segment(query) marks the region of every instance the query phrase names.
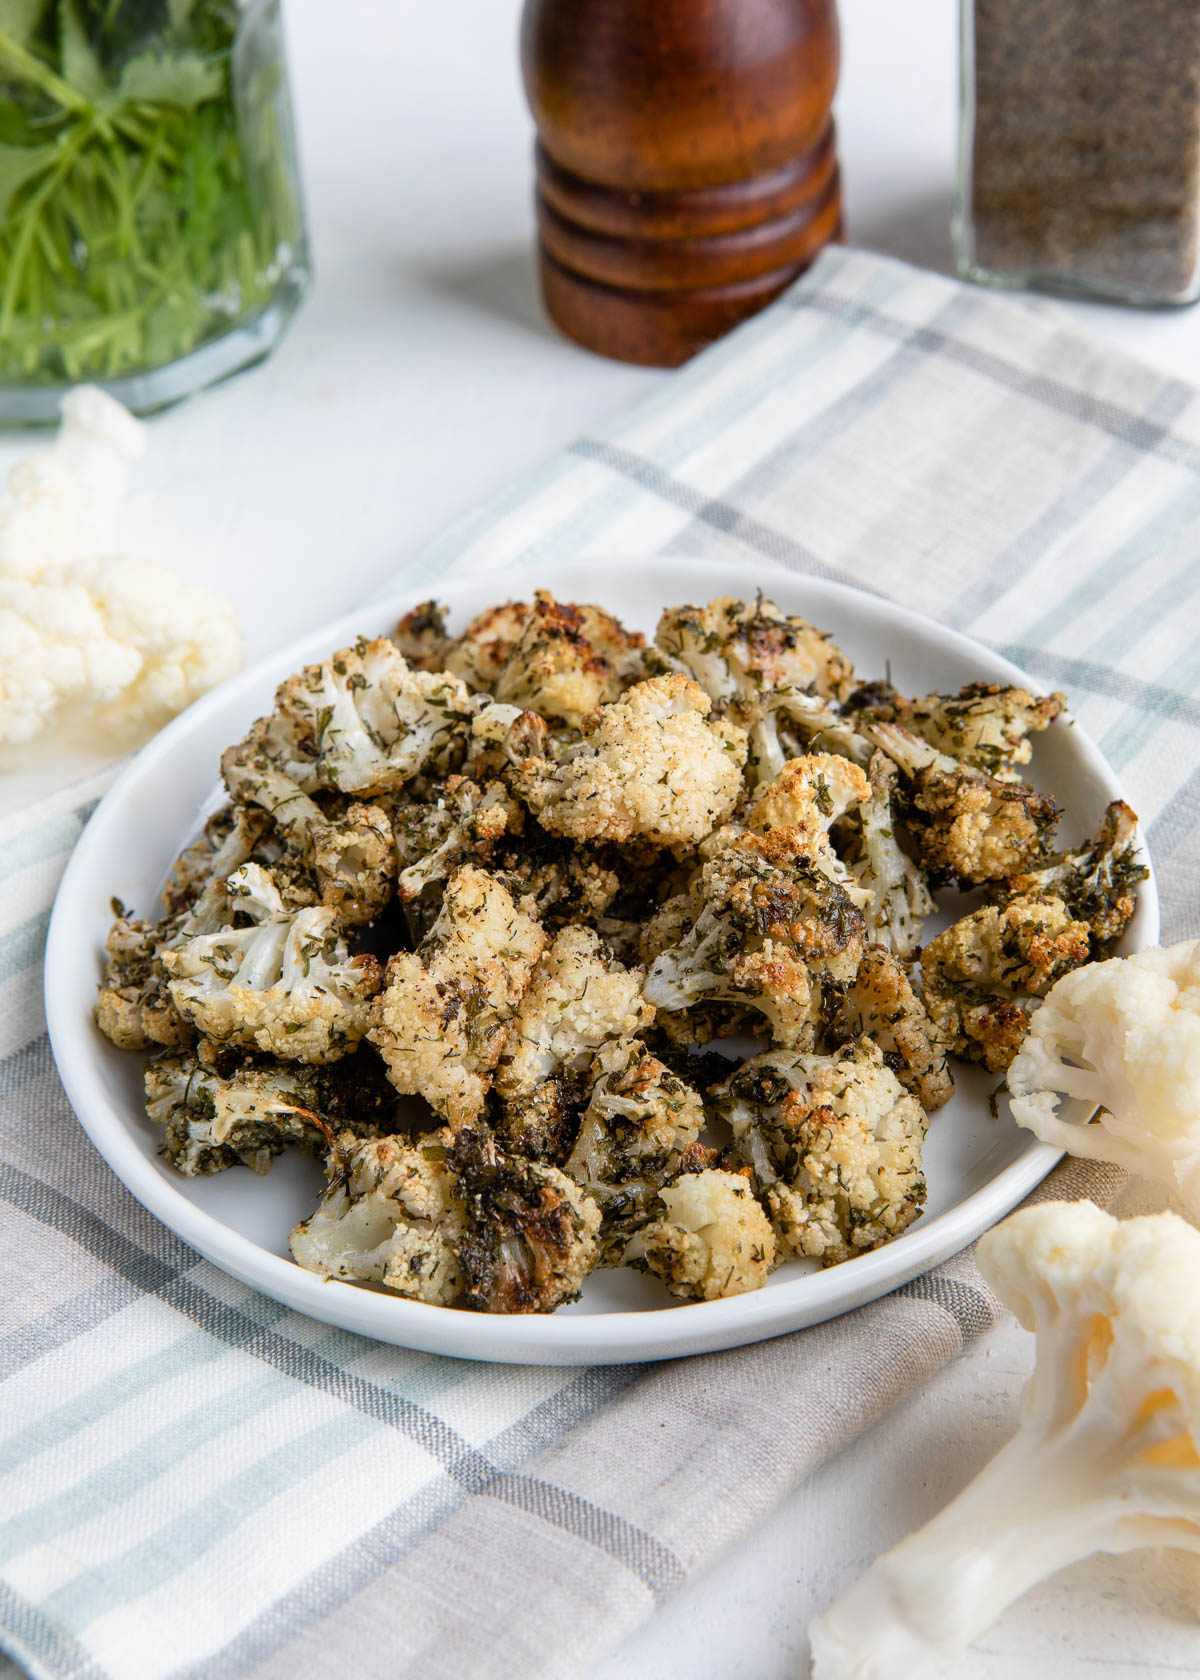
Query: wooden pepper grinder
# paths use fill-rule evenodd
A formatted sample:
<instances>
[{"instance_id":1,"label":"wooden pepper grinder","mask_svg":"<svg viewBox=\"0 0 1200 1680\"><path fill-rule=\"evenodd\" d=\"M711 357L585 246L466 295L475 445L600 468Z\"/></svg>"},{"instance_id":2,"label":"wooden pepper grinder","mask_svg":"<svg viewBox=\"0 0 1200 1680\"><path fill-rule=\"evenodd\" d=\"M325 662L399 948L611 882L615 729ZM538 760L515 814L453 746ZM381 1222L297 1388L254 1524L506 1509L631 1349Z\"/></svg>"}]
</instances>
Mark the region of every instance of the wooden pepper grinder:
<instances>
[{"instance_id":1,"label":"wooden pepper grinder","mask_svg":"<svg viewBox=\"0 0 1200 1680\"><path fill-rule=\"evenodd\" d=\"M777 296L841 230L840 188L831 107L839 67L836 0L526 0L521 25L521 58L527 96L537 125L537 203L542 283L548 312L563 332L589 348L621 360L659 366L677 365Z\"/></svg>"}]
</instances>

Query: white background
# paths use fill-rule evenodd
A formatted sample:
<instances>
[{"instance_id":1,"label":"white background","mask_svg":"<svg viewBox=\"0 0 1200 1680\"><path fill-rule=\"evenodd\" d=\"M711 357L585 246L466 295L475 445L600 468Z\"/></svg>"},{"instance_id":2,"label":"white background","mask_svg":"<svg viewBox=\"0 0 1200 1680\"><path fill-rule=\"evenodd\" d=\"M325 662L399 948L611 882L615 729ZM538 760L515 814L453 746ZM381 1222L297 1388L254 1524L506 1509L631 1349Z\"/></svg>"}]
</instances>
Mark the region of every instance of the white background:
<instances>
[{"instance_id":1,"label":"white background","mask_svg":"<svg viewBox=\"0 0 1200 1680\"><path fill-rule=\"evenodd\" d=\"M250 660L379 589L399 559L473 503L665 377L603 361L560 339L543 321L532 261L530 130L516 67L517 0L286 0L291 59L317 276L312 295L283 347L267 365L156 420L128 517L128 547L201 575L237 599ZM1030 1349L1022 1332L1001 1329L801 1488L770 1522L594 1670L594 1680L638 1680L651 1674L699 1680L789 1680L804 1670L806 1619L877 1552L934 1511L1011 1434ZM955 139L956 7L948 0L843 0L844 72L837 106L850 240L947 271ZM1083 1564L1017 1605L955 1672L966 1680L1074 1680L1085 1673L1123 1680L1200 1672L1200 1638L1183 1577L1137 1559ZM1088 328L1183 377L1200 380L1200 315L1071 306ZM41 753L0 761L0 814L81 771L84 757ZM0 443L0 472L24 447L11 437Z\"/></svg>"}]
</instances>

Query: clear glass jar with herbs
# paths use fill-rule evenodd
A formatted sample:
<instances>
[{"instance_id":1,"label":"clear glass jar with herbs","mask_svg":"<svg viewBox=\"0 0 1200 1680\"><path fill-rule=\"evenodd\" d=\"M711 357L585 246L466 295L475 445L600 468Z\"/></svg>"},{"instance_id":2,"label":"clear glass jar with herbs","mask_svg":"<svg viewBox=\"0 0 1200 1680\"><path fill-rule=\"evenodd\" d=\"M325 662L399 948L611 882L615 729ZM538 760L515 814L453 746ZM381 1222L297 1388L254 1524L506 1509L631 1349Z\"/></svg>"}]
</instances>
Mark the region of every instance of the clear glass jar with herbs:
<instances>
[{"instance_id":1,"label":"clear glass jar with herbs","mask_svg":"<svg viewBox=\"0 0 1200 1680\"><path fill-rule=\"evenodd\" d=\"M277 0L0 0L0 422L52 420L63 390L82 381L100 383L139 413L155 409L259 359L275 345L303 294L309 265Z\"/></svg>"},{"instance_id":2,"label":"clear glass jar with herbs","mask_svg":"<svg viewBox=\"0 0 1200 1680\"><path fill-rule=\"evenodd\" d=\"M959 269L972 279L1141 304L1188 303L1200 296L1200 6L1193 0L962 0L962 119L956 240Z\"/></svg>"}]
</instances>

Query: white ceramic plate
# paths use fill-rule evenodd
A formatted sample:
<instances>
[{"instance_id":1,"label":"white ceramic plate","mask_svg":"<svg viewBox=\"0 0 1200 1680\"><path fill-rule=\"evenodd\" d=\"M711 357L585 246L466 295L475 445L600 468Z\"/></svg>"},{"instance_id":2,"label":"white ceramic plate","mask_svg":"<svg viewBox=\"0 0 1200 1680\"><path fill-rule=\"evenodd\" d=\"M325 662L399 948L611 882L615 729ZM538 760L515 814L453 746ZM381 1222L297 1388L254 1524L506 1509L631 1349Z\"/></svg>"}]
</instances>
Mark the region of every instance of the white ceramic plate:
<instances>
[{"instance_id":1,"label":"white ceramic plate","mask_svg":"<svg viewBox=\"0 0 1200 1680\"><path fill-rule=\"evenodd\" d=\"M503 1361L565 1364L654 1360L733 1347L829 1319L886 1293L959 1250L1017 1204L1059 1157L987 1107L994 1078L956 1064L956 1097L933 1118L927 1150L927 1210L903 1238L825 1272L802 1263L785 1264L757 1294L709 1303L670 1305L660 1285L628 1270L595 1274L578 1302L550 1316L492 1316L426 1306L304 1272L288 1258L287 1232L312 1206L322 1180L316 1164L294 1152L279 1159L265 1178L237 1168L205 1179L184 1179L165 1166L142 1105L140 1056L118 1053L96 1032L91 1013L113 895L149 915L168 867L212 804L219 755L269 704L279 679L362 634L385 633L420 596L409 592L322 628L205 697L146 746L102 801L78 845L62 882L49 932L45 974L48 1026L63 1083L85 1129L118 1176L148 1209L216 1265L293 1309L368 1337L430 1352ZM785 610L803 614L834 634L864 676L882 675L887 662L901 692L953 690L974 679L1034 685L1026 675L981 645L874 596L766 567L762 573L705 561L644 559L473 576L439 588L457 627L488 604L544 585L564 599L599 600L633 627L652 632L662 605L766 588ZM1114 775L1080 728L1062 722L1037 739L1034 780L1054 793L1069 814L1061 832L1072 841L1093 829L1108 801L1122 793ZM1158 939L1157 899L1148 881L1124 949L1142 949Z\"/></svg>"}]
</instances>

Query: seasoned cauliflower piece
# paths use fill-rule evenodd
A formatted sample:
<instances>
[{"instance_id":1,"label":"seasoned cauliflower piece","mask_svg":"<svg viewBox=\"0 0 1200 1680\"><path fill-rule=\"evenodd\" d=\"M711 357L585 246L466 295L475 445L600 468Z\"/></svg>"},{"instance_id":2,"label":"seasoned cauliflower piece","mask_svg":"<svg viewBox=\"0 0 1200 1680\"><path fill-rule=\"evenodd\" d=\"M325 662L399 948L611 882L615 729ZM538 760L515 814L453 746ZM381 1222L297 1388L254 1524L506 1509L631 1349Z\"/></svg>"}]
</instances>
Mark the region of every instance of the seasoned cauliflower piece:
<instances>
[{"instance_id":1,"label":"seasoned cauliflower piece","mask_svg":"<svg viewBox=\"0 0 1200 1680\"><path fill-rule=\"evenodd\" d=\"M466 1211L456 1179L444 1163L451 1136L445 1131L425 1135L412 1142L393 1137L361 1140L348 1131L337 1136L327 1162L328 1187L313 1214L293 1229L289 1245L298 1265L323 1277L380 1284L405 1298L441 1306L455 1305L464 1291L465 1277L458 1252L466 1230Z\"/></svg>"},{"instance_id":2,"label":"seasoned cauliflower piece","mask_svg":"<svg viewBox=\"0 0 1200 1680\"><path fill-rule=\"evenodd\" d=\"M527 602L509 602L486 609L470 622L461 636L452 641L445 655L444 669L461 679L471 690L493 694L504 667L530 619L533 609Z\"/></svg>"},{"instance_id":3,"label":"seasoned cauliflower piece","mask_svg":"<svg viewBox=\"0 0 1200 1680\"><path fill-rule=\"evenodd\" d=\"M904 968L887 949L879 945L867 945L855 977L840 998L834 1018L832 1036L847 1042L866 1036L882 1049L885 1059L907 1090L917 1097L928 1114L944 1106L953 1094L954 1082L947 1064L947 1047L914 989Z\"/></svg>"},{"instance_id":4,"label":"seasoned cauliflower piece","mask_svg":"<svg viewBox=\"0 0 1200 1680\"><path fill-rule=\"evenodd\" d=\"M839 754L815 753L788 760L771 782L760 785L747 811L746 824L751 831L761 833L794 836L793 844L816 860L824 873L839 885L860 910L870 904L873 896L849 871L828 837L831 827L849 814L858 813L871 794L871 785L861 768Z\"/></svg>"},{"instance_id":5,"label":"seasoned cauliflower piece","mask_svg":"<svg viewBox=\"0 0 1200 1680\"><path fill-rule=\"evenodd\" d=\"M626 631L619 621L596 606L557 602L547 591L537 591L519 634L491 687L496 701L530 708L550 719L576 728L598 706L618 698L623 690L644 675L644 636Z\"/></svg>"},{"instance_id":6,"label":"seasoned cauliflower piece","mask_svg":"<svg viewBox=\"0 0 1200 1680\"><path fill-rule=\"evenodd\" d=\"M393 815L394 842L402 864L397 880L397 896L405 903L418 898L429 887L444 880L463 862L489 863L504 835L521 831L525 816L499 781L483 786L454 774L442 784L437 798L428 803L403 805Z\"/></svg>"},{"instance_id":7,"label":"seasoned cauliflower piece","mask_svg":"<svg viewBox=\"0 0 1200 1680\"><path fill-rule=\"evenodd\" d=\"M1137 814L1121 800L1109 804L1096 837L1079 847L1050 856L1039 866L1005 882L1005 895L1054 894L1066 904L1073 917L1087 924L1095 943L1103 945L1120 938L1137 908L1136 886L1150 874L1148 868L1138 857L1136 840Z\"/></svg>"},{"instance_id":8,"label":"seasoned cauliflower piece","mask_svg":"<svg viewBox=\"0 0 1200 1680\"><path fill-rule=\"evenodd\" d=\"M273 715L256 723L244 741L224 754L223 769L236 798L231 777L246 760L262 759L307 795L325 789L355 794L392 791L464 746L470 721L478 707L461 681L451 674L413 671L389 639L361 640L285 680L277 689Z\"/></svg>"},{"instance_id":9,"label":"seasoned cauliflower piece","mask_svg":"<svg viewBox=\"0 0 1200 1680\"><path fill-rule=\"evenodd\" d=\"M144 1077L147 1114L152 1122L164 1128L163 1151L173 1167L186 1176L208 1175L242 1162L261 1175L285 1148L296 1145L309 1153L323 1153L332 1142L332 1131L320 1112L323 1092L315 1070L303 1065L265 1066L247 1062L222 1075L187 1052L157 1056L146 1064Z\"/></svg>"},{"instance_id":10,"label":"seasoned cauliflower piece","mask_svg":"<svg viewBox=\"0 0 1200 1680\"><path fill-rule=\"evenodd\" d=\"M662 1212L636 1231L624 1248L623 1261L660 1278L674 1296L692 1300L715 1300L753 1291L764 1286L775 1261L776 1243L771 1224L755 1198L747 1178L741 1174L712 1168L683 1175L660 1191L656 1205Z\"/></svg>"},{"instance_id":11,"label":"seasoned cauliflower piece","mask_svg":"<svg viewBox=\"0 0 1200 1680\"><path fill-rule=\"evenodd\" d=\"M718 597L704 607L689 605L666 608L660 619L654 642L663 653L690 672L714 701L751 699L763 691L785 687L808 690L826 700L843 701L853 687L853 666L827 634L801 617L784 615L775 604L760 595L753 605L732 597Z\"/></svg>"},{"instance_id":12,"label":"seasoned cauliflower piece","mask_svg":"<svg viewBox=\"0 0 1200 1680\"><path fill-rule=\"evenodd\" d=\"M1037 1000L1045 995L1058 978L1090 961L1090 940L1087 925L1073 919L1064 902L1052 894L1017 896L1001 907L988 906L959 920L932 940L921 956L925 1001L931 1017L949 1048L995 1072L1004 1072L1021 1045Z\"/></svg>"},{"instance_id":13,"label":"seasoned cauliflower piece","mask_svg":"<svg viewBox=\"0 0 1200 1680\"><path fill-rule=\"evenodd\" d=\"M438 672L446 669L446 658L453 641L445 629L449 609L431 598L413 608L399 620L391 637L392 642L406 661L414 668L430 672Z\"/></svg>"},{"instance_id":14,"label":"seasoned cauliflower piece","mask_svg":"<svg viewBox=\"0 0 1200 1680\"><path fill-rule=\"evenodd\" d=\"M561 1151L564 1127L580 1097L579 1084L593 1053L610 1038L635 1036L651 1023L655 1011L642 997L643 970L625 968L606 951L594 929L571 925L560 930L541 956L508 1033L492 1087L504 1105L498 1126L507 1146L516 1154L553 1158Z\"/></svg>"},{"instance_id":15,"label":"seasoned cauliflower piece","mask_svg":"<svg viewBox=\"0 0 1200 1680\"><path fill-rule=\"evenodd\" d=\"M655 1195L668 1181L711 1157L697 1142L706 1118L700 1094L648 1051L639 1038L613 1038L596 1052L589 1070L590 1094L573 1149L562 1169L593 1197L603 1214L604 1254L610 1263L620 1263L621 1254L613 1249L646 1217Z\"/></svg>"},{"instance_id":16,"label":"seasoned cauliflower piece","mask_svg":"<svg viewBox=\"0 0 1200 1680\"><path fill-rule=\"evenodd\" d=\"M832 1265L879 1246L902 1233L919 1214L926 1198L922 1156L928 1120L920 1103L901 1086L876 1045L863 1039L832 1057L774 1050L750 1059L710 1094L734 1131L736 1155L750 1166L784 1253Z\"/></svg>"},{"instance_id":17,"label":"seasoned cauliflower piece","mask_svg":"<svg viewBox=\"0 0 1200 1680\"><path fill-rule=\"evenodd\" d=\"M1023 688L972 682L953 695L937 693L911 699L900 695L885 684L875 684L851 698L850 706L872 721L899 724L954 760L1002 780L1014 776L1019 767L1028 763L1032 755L1031 734L1043 731L1065 710L1065 695L1034 696Z\"/></svg>"},{"instance_id":18,"label":"seasoned cauliflower piece","mask_svg":"<svg viewBox=\"0 0 1200 1680\"><path fill-rule=\"evenodd\" d=\"M518 772L517 788L546 830L570 839L625 842L640 837L662 847L697 842L731 814L742 792L741 767L745 760L745 732L722 721L706 721L712 704L692 680L678 674L636 684L619 700L601 707L585 720L585 739L565 749L558 761L532 760Z\"/></svg>"},{"instance_id":19,"label":"seasoned cauliflower piece","mask_svg":"<svg viewBox=\"0 0 1200 1680\"><path fill-rule=\"evenodd\" d=\"M1000 780L963 766L896 724L866 725L865 734L898 765L908 782L905 813L925 869L934 885L953 881L964 887L995 881L1036 865L1044 857L1047 835L1059 820L1054 800L1018 780Z\"/></svg>"},{"instance_id":20,"label":"seasoned cauliflower piece","mask_svg":"<svg viewBox=\"0 0 1200 1680\"><path fill-rule=\"evenodd\" d=\"M861 837L859 855L849 866L849 874L868 895L866 901L859 899L870 938L902 958L912 958L918 947L924 922L935 910L934 902L922 873L900 845L895 834L894 799L895 767L883 753L875 752L869 764L870 796L860 806Z\"/></svg>"},{"instance_id":21,"label":"seasoned cauliflower piece","mask_svg":"<svg viewBox=\"0 0 1200 1680\"><path fill-rule=\"evenodd\" d=\"M815 859L789 849L781 855L773 851L772 836L744 835L721 846L708 858L689 894L669 901L647 934L658 947L643 990L648 1000L663 1011L685 1010L710 1000L743 1005L767 1017L774 1042L790 1046L812 1045L824 1006L821 980L844 982L856 975L864 943L864 919L841 888L824 874ZM675 932L675 943L661 944Z\"/></svg>"},{"instance_id":22,"label":"seasoned cauliflower piece","mask_svg":"<svg viewBox=\"0 0 1200 1680\"><path fill-rule=\"evenodd\" d=\"M369 1022L368 1002L380 985L379 962L371 955L352 957L336 932L334 912L312 907L289 915L268 873L258 864L245 864L228 878L231 909L251 920L251 927L226 927L214 933L193 935L162 951L160 958L176 1008L207 1038L246 1045L290 1061L327 1062L348 1054L363 1037Z\"/></svg>"},{"instance_id":23,"label":"seasoned cauliflower piece","mask_svg":"<svg viewBox=\"0 0 1200 1680\"><path fill-rule=\"evenodd\" d=\"M420 1095L455 1128L481 1113L507 1035L547 939L537 920L517 905L501 882L473 865L463 865L450 877L438 917L417 953L398 953L389 961L385 988L377 1001L370 1039L382 1055L394 1087L403 1094Z\"/></svg>"},{"instance_id":24,"label":"seasoned cauliflower piece","mask_svg":"<svg viewBox=\"0 0 1200 1680\"><path fill-rule=\"evenodd\" d=\"M498 1153L495 1140L485 1129L466 1127L456 1133L447 1159L468 1208L469 1230L458 1251L466 1277L466 1305L490 1312L549 1312L576 1296L599 1257L598 1233L601 1220L600 1209L570 1178L553 1166Z\"/></svg>"}]
</instances>

